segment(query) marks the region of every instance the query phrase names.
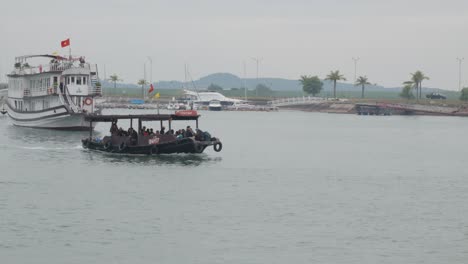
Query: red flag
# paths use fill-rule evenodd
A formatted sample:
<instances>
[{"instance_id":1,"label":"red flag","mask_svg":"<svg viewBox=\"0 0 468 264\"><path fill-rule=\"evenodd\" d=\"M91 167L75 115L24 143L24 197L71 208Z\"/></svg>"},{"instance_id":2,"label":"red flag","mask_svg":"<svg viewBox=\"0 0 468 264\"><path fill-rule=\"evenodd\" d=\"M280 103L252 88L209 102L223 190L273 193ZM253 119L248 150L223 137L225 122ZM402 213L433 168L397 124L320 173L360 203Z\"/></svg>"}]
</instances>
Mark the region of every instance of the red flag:
<instances>
[{"instance_id":1,"label":"red flag","mask_svg":"<svg viewBox=\"0 0 468 264\"><path fill-rule=\"evenodd\" d=\"M66 47L70 45L70 40L68 37L68 39L61 41L61 45L62 49L64 47Z\"/></svg>"},{"instance_id":2,"label":"red flag","mask_svg":"<svg viewBox=\"0 0 468 264\"><path fill-rule=\"evenodd\" d=\"M149 93L153 92L154 90L153 84L150 84L150 88L148 92Z\"/></svg>"}]
</instances>

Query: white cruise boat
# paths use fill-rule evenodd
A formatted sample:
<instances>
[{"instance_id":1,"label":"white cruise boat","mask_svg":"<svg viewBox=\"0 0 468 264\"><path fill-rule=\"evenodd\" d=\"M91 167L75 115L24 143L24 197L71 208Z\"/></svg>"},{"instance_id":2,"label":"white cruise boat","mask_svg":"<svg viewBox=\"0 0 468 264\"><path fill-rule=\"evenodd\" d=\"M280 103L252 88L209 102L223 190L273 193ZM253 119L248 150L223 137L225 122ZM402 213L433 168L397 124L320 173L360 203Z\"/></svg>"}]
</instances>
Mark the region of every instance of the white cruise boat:
<instances>
[{"instance_id":1,"label":"white cruise boat","mask_svg":"<svg viewBox=\"0 0 468 264\"><path fill-rule=\"evenodd\" d=\"M208 109L211 111L220 111L222 110L222 106L220 101L218 100L211 100L209 103Z\"/></svg>"},{"instance_id":2,"label":"white cruise boat","mask_svg":"<svg viewBox=\"0 0 468 264\"><path fill-rule=\"evenodd\" d=\"M239 104L244 104L248 101L238 99L230 98L225 96L220 93L216 92L201 92L186 90L184 90L184 94L189 100L189 101L193 102L194 108L201 109L207 109L215 111L219 111L225 108Z\"/></svg>"},{"instance_id":3,"label":"white cruise boat","mask_svg":"<svg viewBox=\"0 0 468 264\"><path fill-rule=\"evenodd\" d=\"M93 114L97 112L94 98L101 95L101 88L98 77L97 65L86 63L83 57L77 58L68 58L52 55L33 55L16 57L14 70L7 75L9 80L8 97L6 104L8 114L14 125L25 127L72 130L88 130L94 128L83 118L88 114ZM33 66L27 62L32 59L46 62Z\"/></svg>"}]
</instances>

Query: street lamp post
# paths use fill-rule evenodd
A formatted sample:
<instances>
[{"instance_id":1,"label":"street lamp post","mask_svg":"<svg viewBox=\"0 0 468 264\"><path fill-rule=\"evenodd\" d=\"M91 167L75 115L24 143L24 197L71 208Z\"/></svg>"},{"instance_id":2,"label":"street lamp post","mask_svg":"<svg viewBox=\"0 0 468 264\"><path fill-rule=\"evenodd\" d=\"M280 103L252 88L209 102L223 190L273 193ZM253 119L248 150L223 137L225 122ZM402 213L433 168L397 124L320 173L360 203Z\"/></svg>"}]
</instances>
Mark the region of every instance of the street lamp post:
<instances>
[{"instance_id":1,"label":"street lamp post","mask_svg":"<svg viewBox=\"0 0 468 264\"><path fill-rule=\"evenodd\" d=\"M250 58L256 62L256 82L257 84L256 83L257 87L259 83L259 64L263 59L264 58L256 57L252 57ZM256 96L258 96L258 90L256 86L255 88L256 92Z\"/></svg>"},{"instance_id":2,"label":"street lamp post","mask_svg":"<svg viewBox=\"0 0 468 264\"><path fill-rule=\"evenodd\" d=\"M461 72L462 64L462 63L464 59L463 57L457 57L457 60L459 64L459 85L458 90L461 91L461 81L462 83L461 79L462 71Z\"/></svg>"},{"instance_id":3,"label":"street lamp post","mask_svg":"<svg viewBox=\"0 0 468 264\"><path fill-rule=\"evenodd\" d=\"M244 76L243 84L244 88L244 100L247 101L247 93L246 78L246 64L244 60L243 64Z\"/></svg>"},{"instance_id":4,"label":"street lamp post","mask_svg":"<svg viewBox=\"0 0 468 264\"><path fill-rule=\"evenodd\" d=\"M145 72L143 72L144 78L143 76L144 83L142 85L142 98L144 102L145 98L145 92L144 94L146 79L146 63L144 63L143 71Z\"/></svg>"},{"instance_id":5,"label":"street lamp post","mask_svg":"<svg viewBox=\"0 0 468 264\"><path fill-rule=\"evenodd\" d=\"M147 56L148 61L149 59L150 65L150 71L149 75L150 83L151 85L153 81L152 76L153 69L152 66L152 58L149 56Z\"/></svg>"},{"instance_id":6,"label":"street lamp post","mask_svg":"<svg viewBox=\"0 0 468 264\"><path fill-rule=\"evenodd\" d=\"M357 62L361 59L358 57L353 57L352 59L354 62L354 83L356 83L357 77Z\"/></svg>"}]
</instances>

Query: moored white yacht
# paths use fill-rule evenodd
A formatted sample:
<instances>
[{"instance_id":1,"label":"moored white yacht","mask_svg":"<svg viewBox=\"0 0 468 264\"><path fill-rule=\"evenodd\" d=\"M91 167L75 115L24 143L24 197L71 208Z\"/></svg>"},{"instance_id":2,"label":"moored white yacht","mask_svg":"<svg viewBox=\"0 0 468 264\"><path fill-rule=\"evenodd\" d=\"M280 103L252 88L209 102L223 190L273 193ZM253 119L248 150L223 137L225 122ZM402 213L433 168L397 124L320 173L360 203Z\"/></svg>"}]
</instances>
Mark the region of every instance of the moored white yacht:
<instances>
[{"instance_id":1,"label":"moored white yacht","mask_svg":"<svg viewBox=\"0 0 468 264\"><path fill-rule=\"evenodd\" d=\"M196 109L205 108L210 110L219 111L225 108L239 104L244 104L248 101L238 99L230 98L225 96L220 93L216 92L201 92L186 90L184 90L184 95L192 101L194 106Z\"/></svg>"},{"instance_id":2,"label":"moored white yacht","mask_svg":"<svg viewBox=\"0 0 468 264\"><path fill-rule=\"evenodd\" d=\"M83 57L75 58L69 58L53 55L31 55L16 57L14 70L7 75L9 80L8 97L6 104L9 116L15 126L41 128L75 130L88 130L94 128L84 119L85 115L96 113L94 97L101 96L101 88L98 77L97 65L86 63ZM29 59L42 60L48 60L44 63L33 66L28 63Z\"/></svg>"}]
</instances>

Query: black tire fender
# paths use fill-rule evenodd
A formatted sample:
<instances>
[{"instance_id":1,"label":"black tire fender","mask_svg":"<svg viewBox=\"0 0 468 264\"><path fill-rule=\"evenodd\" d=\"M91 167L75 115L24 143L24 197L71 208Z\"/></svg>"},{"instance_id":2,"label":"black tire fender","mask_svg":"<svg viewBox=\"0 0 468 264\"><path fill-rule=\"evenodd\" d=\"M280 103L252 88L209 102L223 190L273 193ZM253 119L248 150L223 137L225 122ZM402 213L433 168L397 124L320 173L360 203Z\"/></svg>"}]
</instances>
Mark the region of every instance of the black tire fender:
<instances>
[{"instance_id":1,"label":"black tire fender","mask_svg":"<svg viewBox=\"0 0 468 264\"><path fill-rule=\"evenodd\" d=\"M104 149L106 150L110 150L112 146L112 143L109 141L104 144Z\"/></svg>"},{"instance_id":2,"label":"black tire fender","mask_svg":"<svg viewBox=\"0 0 468 264\"><path fill-rule=\"evenodd\" d=\"M213 149L217 152L220 152L222 149L222 143L220 142L218 142L213 145Z\"/></svg>"},{"instance_id":3,"label":"black tire fender","mask_svg":"<svg viewBox=\"0 0 468 264\"><path fill-rule=\"evenodd\" d=\"M196 153L202 153L204 149L202 145L198 143L195 142L194 145L194 149Z\"/></svg>"}]
</instances>

